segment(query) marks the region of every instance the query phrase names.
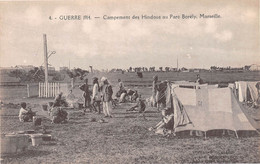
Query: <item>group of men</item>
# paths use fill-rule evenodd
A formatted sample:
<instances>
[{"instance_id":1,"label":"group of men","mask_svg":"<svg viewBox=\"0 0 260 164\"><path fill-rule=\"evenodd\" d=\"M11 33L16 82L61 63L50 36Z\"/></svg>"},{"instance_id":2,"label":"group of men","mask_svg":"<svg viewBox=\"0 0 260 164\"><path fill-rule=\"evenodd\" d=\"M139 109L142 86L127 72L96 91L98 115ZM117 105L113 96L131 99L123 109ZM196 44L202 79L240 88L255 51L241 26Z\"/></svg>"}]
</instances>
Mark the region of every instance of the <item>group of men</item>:
<instances>
[{"instance_id":1,"label":"group of men","mask_svg":"<svg viewBox=\"0 0 260 164\"><path fill-rule=\"evenodd\" d=\"M94 111L100 114L101 112L101 105L102 103L104 116L112 118L112 105L114 101L112 97L113 93L112 87L106 77L103 77L100 79L101 85L99 85L99 79L96 77L94 77L92 82L93 84L93 88L91 92L88 83L88 79L85 79L85 83L78 88L83 91L84 105L84 114L86 111L86 109L90 109L90 111ZM126 97L132 102L138 102L134 106L127 110L128 111L138 110L141 114L145 111L146 105L140 94L135 90L130 89L126 90L122 81L119 78L118 81L119 90L116 94L116 97L119 98L119 102L122 103L126 101ZM153 77L152 96L152 106L156 107L158 111L166 107L166 100L165 93L167 86L167 81L158 82L158 77L157 75ZM67 112L58 107L63 106L64 102L61 95L64 93L59 93L56 97L52 106L50 109L49 114L52 112L53 119L51 120L54 122L61 122L67 118ZM22 103L21 106L22 107L20 111L19 116L20 121L30 121L35 114L30 109L26 110L26 103ZM201 84L203 83L199 75L197 75L197 83ZM63 116L61 120L61 118L57 116L59 115Z\"/></svg>"},{"instance_id":2,"label":"group of men","mask_svg":"<svg viewBox=\"0 0 260 164\"><path fill-rule=\"evenodd\" d=\"M112 117L112 104L113 98L112 100L113 91L112 87L106 77L103 77L99 80L101 81L101 85L99 85L98 79L99 78L95 77L93 79L93 84L92 95L89 88L88 81L88 79L85 80L85 84L81 85L79 88L83 91L84 103L84 112L85 112L87 108L91 110L89 111L95 111L99 113L101 113L101 102L103 106L103 112L105 115L105 117Z\"/></svg>"},{"instance_id":3,"label":"group of men","mask_svg":"<svg viewBox=\"0 0 260 164\"><path fill-rule=\"evenodd\" d=\"M125 88L123 83L120 78L119 80L118 78L118 83L119 89L117 93L116 94L117 99L119 99L119 103L123 103L127 101L127 97L130 102L135 102L139 96L138 93L138 91L136 90L129 89L125 90L127 89Z\"/></svg>"}]
</instances>

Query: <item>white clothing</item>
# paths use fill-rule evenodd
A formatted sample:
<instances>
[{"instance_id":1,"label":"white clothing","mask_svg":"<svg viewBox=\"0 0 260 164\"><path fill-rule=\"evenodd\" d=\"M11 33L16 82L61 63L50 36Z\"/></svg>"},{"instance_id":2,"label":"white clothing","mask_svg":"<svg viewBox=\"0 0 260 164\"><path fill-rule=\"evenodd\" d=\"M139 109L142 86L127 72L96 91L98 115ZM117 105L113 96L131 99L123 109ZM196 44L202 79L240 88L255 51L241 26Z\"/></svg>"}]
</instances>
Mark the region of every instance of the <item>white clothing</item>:
<instances>
[{"instance_id":1,"label":"white clothing","mask_svg":"<svg viewBox=\"0 0 260 164\"><path fill-rule=\"evenodd\" d=\"M25 114L29 112L23 108L21 108L19 112L19 120L22 121L22 117L24 113Z\"/></svg>"},{"instance_id":2,"label":"white clothing","mask_svg":"<svg viewBox=\"0 0 260 164\"><path fill-rule=\"evenodd\" d=\"M103 102L103 111L106 117L107 116L111 116L112 106L112 102L110 101L108 102Z\"/></svg>"},{"instance_id":3,"label":"white clothing","mask_svg":"<svg viewBox=\"0 0 260 164\"><path fill-rule=\"evenodd\" d=\"M94 84L93 89L93 96L92 96L94 100L95 97L95 100L101 100L100 96L100 92L98 90L98 84Z\"/></svg>"}]
</instances>

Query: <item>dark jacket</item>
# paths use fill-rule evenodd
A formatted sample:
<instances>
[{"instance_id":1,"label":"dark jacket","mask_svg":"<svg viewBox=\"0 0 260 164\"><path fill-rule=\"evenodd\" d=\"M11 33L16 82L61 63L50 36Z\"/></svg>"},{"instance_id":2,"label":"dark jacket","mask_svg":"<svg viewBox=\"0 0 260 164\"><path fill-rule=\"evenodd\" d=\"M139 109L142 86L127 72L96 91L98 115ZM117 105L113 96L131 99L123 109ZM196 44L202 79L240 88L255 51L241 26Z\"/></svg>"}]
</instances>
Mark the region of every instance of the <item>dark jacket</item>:
<instances>
[{"instance_id":1,"label":"dark jacket","mask_svg":"<svg viewBox=\"0 0 260 164\"><path fill-rule=\"evenodd\" d=\"M102 99L104 102L108 102L112 100L113 90L111 85L107 84L106 84L101 87L102 91Z\"/></svg>"}]
</instances>

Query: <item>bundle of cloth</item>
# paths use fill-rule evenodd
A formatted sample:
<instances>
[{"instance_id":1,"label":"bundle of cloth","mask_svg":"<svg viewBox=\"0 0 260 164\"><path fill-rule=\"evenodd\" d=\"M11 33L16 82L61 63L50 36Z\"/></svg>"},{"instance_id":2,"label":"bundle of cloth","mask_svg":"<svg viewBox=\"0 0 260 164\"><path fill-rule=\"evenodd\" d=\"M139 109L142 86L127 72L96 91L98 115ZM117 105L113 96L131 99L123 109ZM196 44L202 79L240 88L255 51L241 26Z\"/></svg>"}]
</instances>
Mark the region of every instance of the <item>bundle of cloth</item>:
<instances>
[{"instance_id":1,"label":"bundle of cloth","mask_svg":"<svg viewBox=\"0 0 260 164\"><path fill-rule=\"evenodd\" d=\"M68 114L65 110L60 107L54 107L53 109L52 107L51 114L51 119L52 123L59 124L57 123L62 123L66 122L68 118L67 119Z\"/></svg>"},{"instance_id":2,"label":"bundle of cloth","mask_svg":"<svg viewBox=\"0 0 260 164\"><path fill-rule=\"evenodd\" d=\"M84 101L81 97L79 98L75 96L72 92L72 90L70 90L70 92L66 97L66 101L68 105L68 107L75 108L79 108L79 104L83 104L84 102Z\"/></svg>"}]
</instances>

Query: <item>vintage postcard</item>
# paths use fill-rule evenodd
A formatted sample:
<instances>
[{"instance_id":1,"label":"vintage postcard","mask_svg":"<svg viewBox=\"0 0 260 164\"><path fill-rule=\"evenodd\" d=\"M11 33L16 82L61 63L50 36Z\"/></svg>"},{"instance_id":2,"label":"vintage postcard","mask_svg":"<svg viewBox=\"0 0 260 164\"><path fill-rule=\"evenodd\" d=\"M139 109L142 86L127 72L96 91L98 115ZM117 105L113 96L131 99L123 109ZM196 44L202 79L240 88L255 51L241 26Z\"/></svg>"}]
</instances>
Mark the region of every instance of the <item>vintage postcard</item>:
<instances>
[{"instance_id":1,"label":"vintage postcard","mask_svg":"<svg viewBox=\"0 0 260 164\"><path fill-rule=\"evenodd\" d=\"M216 1L200 0L148 0L134 1L126 0L118 1L114 0L78 1L66 0L48 1L19 1L0 0L0 79L1 163L254 163L260 163L259 134L260 122L260 51L259 0L220 0Z\"/></svg>"}]
</instances>

